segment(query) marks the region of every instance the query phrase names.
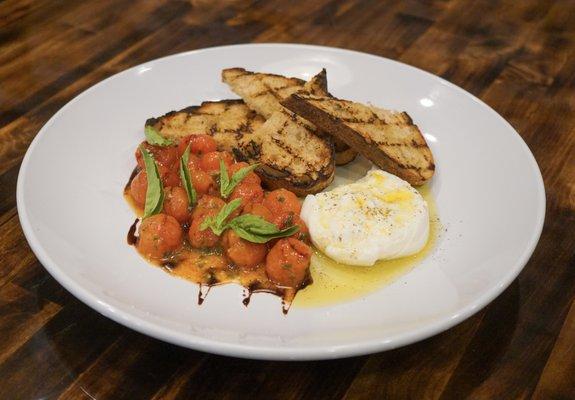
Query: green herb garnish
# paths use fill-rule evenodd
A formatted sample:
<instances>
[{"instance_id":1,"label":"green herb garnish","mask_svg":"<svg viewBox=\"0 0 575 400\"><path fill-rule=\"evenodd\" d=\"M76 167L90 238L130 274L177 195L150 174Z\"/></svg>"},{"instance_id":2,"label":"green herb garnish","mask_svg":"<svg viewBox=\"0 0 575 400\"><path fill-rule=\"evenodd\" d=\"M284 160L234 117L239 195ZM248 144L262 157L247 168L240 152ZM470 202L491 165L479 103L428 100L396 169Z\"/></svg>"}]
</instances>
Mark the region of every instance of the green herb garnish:
<instances>
[{"instance_id":1,"label":"green herb garnish","mask_svg":"<svg viewBox=\"0 0 575 400\"><path fill-rule=\"evenodd\" d=\"M153 126L147 125L145 127L145 134L146 140L149 144L153 145L164 146L169 146L174 144L173 141L162 136L160 134Z\"/></svg>"},{"instance_id":2,"label":"green herb garnish","mask_svg":"<svg viewBox=\"0 0 575 400\"><path fill-rule=\"evenodd\" d=\"M159 173L158 168L151 154L141 145L140 145L139 149L142 155L142 159L143 159L147 176L147 190L143 218L146 218L152 215L160 213L162 211L164 195L163 185Z\"/></svg>"},{"instance_id":3,"label":"green herb garnish","mask_svg":"<svg viewBox=\"0 0 575 400\"><path fill-rule=\"evenodd\" d=\"M189 157L190 143L186 148L184 153L180 159L180 167L179 171L182 184L187 194L190 206L192 206L195 204L197 197L195 190L192 183L191 177L189 171L187 167L189 161Z\"/></svg>"},{"instance_id":4,"label":"green herb garnish","mask_svg":"<svg viewBox=\"0 0 575 400\"><path fill-rule=\"evenodd\" d=\"M209 228L218 236L222 234L226 229L231 228L240 237L251 242L258 243L264 243L276 238L291 236L299 230L299 227L295 225L280 230L273 224L256 215L250 214L244 214L232 219L226 223L227 218L241 205L241 199L236 199L225 205L215 217L207 217L200 226L200 231Z\"/></svg>"},{"instance_id":5,"label":"green herb garnish","mask_svg":"<svg viewBox=\"0 0 575 400\"><path fill-rule=\"evenodd\" d=\"M237 185L250 173L260 164L253 164L246 167L242 168L236 172L232 176L230 180L227 169L224 162L220 158L220 193L223 198L229 197Z\"/></svg>"},{"instance_id":6,"label":"green herb garnish","mask_svg":"<svg viewBox=\"0 0 575 400\"><path fill-rule=\"evenodd\" d=\"M228 217L241 205L241 199L235 199L224 206L215 217L208 217L204 220L200 226L200 230L204 230L210 227L214 233L219 236L229 226L225 222Z\"/></svg>"}]
</instances>

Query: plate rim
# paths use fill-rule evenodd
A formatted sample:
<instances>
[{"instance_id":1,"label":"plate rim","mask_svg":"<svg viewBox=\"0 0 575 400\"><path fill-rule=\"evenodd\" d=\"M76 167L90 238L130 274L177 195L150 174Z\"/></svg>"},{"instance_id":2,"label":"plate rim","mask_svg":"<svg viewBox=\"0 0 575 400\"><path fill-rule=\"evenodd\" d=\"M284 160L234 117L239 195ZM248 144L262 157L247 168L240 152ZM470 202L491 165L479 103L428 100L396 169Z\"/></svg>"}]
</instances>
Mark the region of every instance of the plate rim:
<instances>
[{"instance_id":1,"label":"plate rim","mask_svg":"<svg viewBox=\"0 0 575 400\"><path fill-rule=\"evenodd\" d=\"M18 175L16 193L18 217L25 237L33 252L45 269L67 290L82 302L103 315L127 327L149 336L187 348L222 355L253 359L278 360L315 360L341 358L364 355L393 349L425 339L447 330L465 320L483 308L501 294L515 279L523 269L531 257L539 241L544 225L546 210L546 196L543 178L535 157L524 140L514 127L496 111L487 104L472 94L443 78L424 70L393 59L359 51L335 47L292 43L246 43L202 48L174 54L150 60L113 74L82 91L58 110L40 129L29 146L22 160ZM537 186L536 196L539 207L536 217L536 228L532 233L526 249L499 282L469 304L448 314L436 321L405 333L395 334L380 340L373 339L333 346L315 346L311 348L298 346L275 347L268 345L256 345L218 341L189 333L177 332L120 309L102 300L94 293L78 284L57 266L37 239L25 206L23 191L30 159L38 143L54 122L67 108L100 86L140 68L172 58L185 57L194 54L224 50L231 47L235 48L240 47L248 48L277 47L301 49L313 49L325 52L346 53L397 64L401 68L408 68L424 74L472 100L509 128L516 142L527 157Z\"/></svg>"}]
</instances>

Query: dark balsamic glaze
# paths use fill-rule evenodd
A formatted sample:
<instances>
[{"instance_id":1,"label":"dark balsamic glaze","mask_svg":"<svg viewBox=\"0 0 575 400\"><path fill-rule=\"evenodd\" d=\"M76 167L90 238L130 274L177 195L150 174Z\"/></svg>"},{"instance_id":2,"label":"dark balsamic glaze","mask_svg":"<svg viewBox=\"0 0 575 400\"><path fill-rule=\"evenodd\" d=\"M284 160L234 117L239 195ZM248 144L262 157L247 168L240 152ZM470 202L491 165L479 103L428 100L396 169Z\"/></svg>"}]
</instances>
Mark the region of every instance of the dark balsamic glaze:
<instances>
[{"instance_id":1,"label":"dark balsamic glaze","mask_svg":"<svg viewBox=\"0 0 575 400\"><path fill-rule=\"evenodd\" d=\"M243 284L245 290L242 302L246 307L250 304L251 298L254 293L269 293L282 298L282 311L284 315L287 315L297 291L302 290L313 282L308 269L306 277L299 287L295 288L277 286L268 280L263 281L257 280L251 281L248 285ZM198 305L202 305L209 293L212 287L228 283L237 283L242 284L241 280L232 278L221 280L216 276L216 271L211 268L207 272L206 278L199 282ZM169 273L174 273L179 264L179 257L173 253L170 257L166 257L161 263L156 264ZM137 245L138 239L136 232L140 220L138 217L131 226L128 232L127 241L129 245ZM132 172L128 181L124 188L124 194L130 200L130 185L136 175L142 170L137 165ZM184 231L189 230L189 223L181 225ZM231 270L239 270L235 265L231 264L227 266ZM209 252L209 254L218 254L218 252ZM185 242L183 249L187 247Z\"/></svg>"},{"instance_id":2,"label":"dark balsamic glaze","mask_svg":"<svg viewBox=\"0 0 575 400\"><path fill-rule=\"evenodd\" d=\"M138 236L135 235L136 231L139 220L137 217L136 219L129 229L127 236L127 243L130 245L136 245L138 240Z\"/></svg>"}]
</instances>

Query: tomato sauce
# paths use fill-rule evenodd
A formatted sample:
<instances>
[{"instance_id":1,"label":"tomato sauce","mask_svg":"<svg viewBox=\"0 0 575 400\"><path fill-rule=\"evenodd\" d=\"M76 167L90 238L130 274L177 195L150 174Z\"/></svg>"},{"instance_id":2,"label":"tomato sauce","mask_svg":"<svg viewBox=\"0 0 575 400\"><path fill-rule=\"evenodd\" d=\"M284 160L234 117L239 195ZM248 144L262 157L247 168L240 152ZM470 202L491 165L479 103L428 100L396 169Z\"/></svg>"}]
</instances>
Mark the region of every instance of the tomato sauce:
<instances>
[{"instance_id":1,"label":"tomato sauce","mask_svg":"<svg viewBox=\"0 0 575 400\"><path fill-rule=\"evenodd\" d=\"M229 283L237 283L245 288L244 305L248 305L253 293L262 292L271 293L283 298L283 313L287 312L297 292L312 283L309 267L312 254L305 225L299 217L300 202L294 194L284 189L265 191L256 172L251 171L232 186L226 198L221 195L222 181L220 175L221 162L225 165L229 177L226 181L233 181L234 174L249 166L245 163L236 162L231 153L218 151L215 143L211 137L204 135L192 135L171 146L156 146L146 143L142 146L154 160L165 193L161 209L153 215L143 218L146 195L149 183L140 148L136 151L136 165L124 190L124 196L139 217L128 230L127 242L135 247L144 258L173 275L200 284L198 304L202 304L212 287ZM257 216L277 231L296 225L299 230L289 236L274 238L264 243L256 243L254 238L247 239L239 236L230 226L218 235L210 227L202 229L205 219L215 218L225 205L236 199L239 205L225 221L230 221L241 215ZM185 180L181 179L180 160L186 149L190 149L187 166L196 197L196 204L189 206Z\"/></svg>"}]
</instances>

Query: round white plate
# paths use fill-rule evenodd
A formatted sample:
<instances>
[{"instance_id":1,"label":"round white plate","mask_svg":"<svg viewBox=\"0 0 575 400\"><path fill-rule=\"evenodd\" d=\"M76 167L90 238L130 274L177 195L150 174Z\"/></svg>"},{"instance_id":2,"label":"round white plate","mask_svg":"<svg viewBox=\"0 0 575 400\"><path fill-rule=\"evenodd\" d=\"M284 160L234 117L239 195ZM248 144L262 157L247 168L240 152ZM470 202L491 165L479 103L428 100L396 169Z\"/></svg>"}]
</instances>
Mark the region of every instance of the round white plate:
<instances>
[{"instance_id":1,"label":"round white plate","mask_svg":"<svg viewBox=\"0 0 575 400\"><path fill-rule=\"evenodd\" d=\"M18 212L24 232L37 258L66 289L100 313L135 330L172 343L204 351L240 357L268 359L314 359L335 358L382 351L424 339L457 324L489 303L513 281L532 254L544 223L545 197L541 174L531 152L513 128L493 110L472 95L438 77L395 61L353 51L305 45L264 44L218 47L165 57L124 71L90 88L63 107L39 132L27 152L20 171L17 190ZM231 285L213 288L204 305L197 306L198 287L149 265L126 242L126 233L135 217L121 195L134 163L133 151L142 139L145 119L203 101L235 97L220 80L220 69L236 66L308 79L322 68L327 68L330 91L336 96L409 112L424 134L435 156L437 171L431 185L445 231L432 254L413 270L394 283L361 298L331 306L312 308L292 308L287 316L282 315L279 298L266 294L255 294L248 308L242 305L242 287ZM340 168L337 176L344 177L349 169Z\"/></svg>"}]
</instances>

